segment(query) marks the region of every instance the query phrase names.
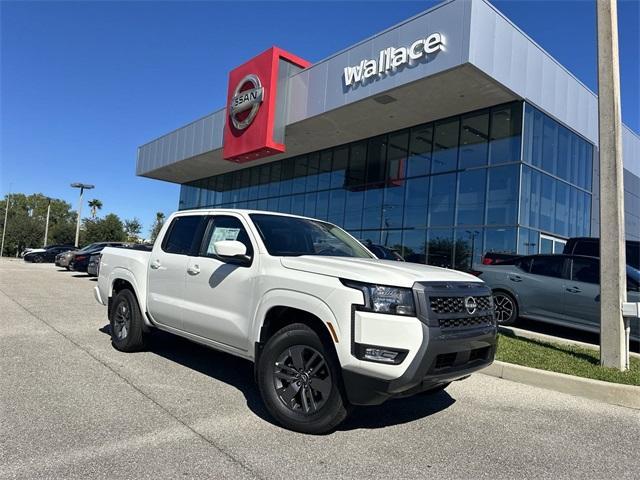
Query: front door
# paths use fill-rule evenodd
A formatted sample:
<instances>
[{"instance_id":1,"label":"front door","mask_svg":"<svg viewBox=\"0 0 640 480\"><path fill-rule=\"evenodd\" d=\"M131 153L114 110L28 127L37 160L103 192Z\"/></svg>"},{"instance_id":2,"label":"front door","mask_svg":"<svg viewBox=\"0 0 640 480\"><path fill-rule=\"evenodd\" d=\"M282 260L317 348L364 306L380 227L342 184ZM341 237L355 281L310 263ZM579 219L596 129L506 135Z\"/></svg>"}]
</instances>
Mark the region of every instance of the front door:
<instances>
[{"instance_id":1,"label":"front door","mask_svg":"<svg viewBox=\"0 0 640 480\"><path fill-rule=\"evenodd\" d=\"M568 317L574 322L599 328L600 320L600 300L599 259L583 257L574 257L571 261L571 275L565 286L564 302L565 314Z\"/></svg>"},{"instance_id":2,"label":"front door","mask_svg":"<svg viewBox=\"0 0 640 480\"><path fill-rule=\"evenodd\" d=\"M186 274L189 256L201 238L203 223L206 217L198 215L175 216L162 242L156 242L152 251L148 267L148 284L147 307L153 321L162 325L182 330L182 308Z\"/></svg>"},{"instance_id":3,"label":"front door","mask_svg":"<svg viewBox=\"0 0 640 480\"><path fill-rule=\"evenodd\" d=\"M529 314L554 319L563 319L563 306L565 275L565 257L553 255L541 255L533 257L529 272L521 275L522 280L518 289L522 292L521 299L523 311Z\"/></svg>"},{"instance_id":4,"label":"front door","mask_svg":"<svg viewBox=\"0 0 640 480\"><path fill-rule=\"evenodd\" d=\"M254 244L241 217L230 215L216 215L211 217L200 252L188 259L186 282L185 301L184 329L188 332L244 351L248 350L249 330L258 300L254 289L258 259L255 255ZM217 255L214 243L221 240L237 240L245 245L248 254L252 259L251 265L247 266L232 263Z\"/></svg>"}]
</instances>

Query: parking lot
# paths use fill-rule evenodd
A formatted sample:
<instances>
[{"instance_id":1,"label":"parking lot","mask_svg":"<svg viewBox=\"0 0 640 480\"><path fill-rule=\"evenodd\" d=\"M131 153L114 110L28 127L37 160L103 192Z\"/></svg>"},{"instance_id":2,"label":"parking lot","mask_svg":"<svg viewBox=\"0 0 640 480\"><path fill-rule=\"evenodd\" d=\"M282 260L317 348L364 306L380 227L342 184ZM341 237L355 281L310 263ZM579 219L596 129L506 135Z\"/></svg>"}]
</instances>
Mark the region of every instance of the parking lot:
<instances>
[{"instance_id":1,"label":"parking lot","mask_svg":"<svg viewBox=\"0 0 640 480\"><path fill-rule=\"evenodd\" d=\"M96 280L46 264L34 264L0 259L0 478L412 478L636 478L640 467L640 411L616 407L477 374L439 394L392 401L378 407L359 408L335 433L315 437L292 433L273 424L263 408L253 380L252 364L166 334L155 334L148 351L124 355L111 347L105 309L96 303L91 292Z\"/></svg>"}]
</instances>

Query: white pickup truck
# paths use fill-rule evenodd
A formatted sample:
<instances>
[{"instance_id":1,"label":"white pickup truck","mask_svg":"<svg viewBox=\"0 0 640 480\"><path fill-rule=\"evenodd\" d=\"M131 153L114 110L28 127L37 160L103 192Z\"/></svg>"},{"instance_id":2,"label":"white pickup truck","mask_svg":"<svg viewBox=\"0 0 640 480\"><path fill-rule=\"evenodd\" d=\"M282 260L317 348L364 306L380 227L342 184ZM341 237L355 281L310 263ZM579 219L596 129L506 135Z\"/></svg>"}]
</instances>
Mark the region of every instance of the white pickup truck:
<instances>
[{"instance_id":1,"label":"white pickup truck","mask_svg":"<svg viewBox=\"0 0 640 480\"><path fill-rule=\"evenodd\" d=\"M394 397L437 391L493 362L496 343L496 326L491 292L479 278L460 272L418 264L380 260L345 231L332 224L298 216L243 210L193 210L174 213L163 227L151 252L104 248L95 295L98 302L107 306L113 346L122 352L142 349L150 330L158 328L254 362L256 378L263 401L274 418L287 428L308 433L324 433L336 427L346 416L352 405L375 405Z\"/></svg>"}]
</instances>

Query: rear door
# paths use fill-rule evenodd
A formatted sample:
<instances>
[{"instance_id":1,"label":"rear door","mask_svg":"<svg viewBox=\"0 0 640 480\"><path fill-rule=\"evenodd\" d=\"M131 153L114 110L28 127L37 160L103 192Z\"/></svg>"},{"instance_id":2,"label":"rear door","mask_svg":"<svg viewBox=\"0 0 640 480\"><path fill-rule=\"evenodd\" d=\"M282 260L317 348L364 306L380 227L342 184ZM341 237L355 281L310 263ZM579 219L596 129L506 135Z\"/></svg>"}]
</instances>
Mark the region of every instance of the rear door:
<instances>
[{"instance_id":1,"label":"rear door","mask_svg":"<svg viewBox=\"0 0 640 480\"><path fill-rule=\"evenodd\" d=\"M568 319L579 324L588 325L594 327L599 327L600 321L600 268L598 259L585 257L571 257L570 279L568 279L565 286L564 301L564 312Z\"/></svg>"},{"instance_id":2,"label":"rear door","mask_svg":"<svg viewBox=\"0 0 640 480\"><path fill-rule=\"evenodd\" d=\"M149 313L155 323L182 330L183 325L183 315L186 273L189 257L199 247L206 219L205 215L182 215L174 217L162 242L156 242L152 251L148 268L148 298L147 303Z\"/></svg>"},{"instance_id":3,"label":"rear door","mask_svg":"<svg viewBox=\"0 0 640 480\"><path fill-rule=\"evenodd\" d=\"M518 291L520 299L523 305L523 309L527 314L555 319L563 319L564 315L563 303L564 297L564 286L566 278L566 257L559 255L539 255L532 257L530 272L521 274L522 280L519 284Z\"/></svg>"},{"instance_id":4,"label":"rear door","mask_svg":"<svg viewBox=\"0 0 640 480\"><path fill-rule=\"evenodd\" d=\"M201 248L197 255L189 256L186 277L184 329L188 332L214 341L246 351L248 347L249 328L259 299L255 293L255 283L258 272L258 259L255 255L255 239L250 238L250 231L240 216L226 214L211 216ZM214 243L221 240L237 240L245 245L247 254L252 258L251 265L240 265L227 261L216 254Z\"/></svg>"}]
</instances>

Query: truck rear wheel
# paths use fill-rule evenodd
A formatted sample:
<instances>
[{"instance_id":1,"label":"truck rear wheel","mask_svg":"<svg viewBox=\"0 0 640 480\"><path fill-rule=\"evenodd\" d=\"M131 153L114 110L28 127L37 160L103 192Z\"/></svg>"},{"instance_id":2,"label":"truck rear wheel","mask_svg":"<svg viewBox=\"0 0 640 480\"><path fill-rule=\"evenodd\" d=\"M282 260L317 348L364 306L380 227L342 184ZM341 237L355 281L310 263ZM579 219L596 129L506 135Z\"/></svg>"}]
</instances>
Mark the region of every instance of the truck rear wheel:
<instances>
[{"instance_id":1,"label":"truck rear wheel","mask_svg":"<svg viewBox=\"0 0 640 480\"><path fill-rule=\"evenodd\" d=\"M119 292L114 299L110 314L111 337L113 346L118 350L125 352L130 352L137 351L143 348L145 344L144 337L143 321L139 306L136 298L132 291L128 289L124 289Z\"/></svg>"},{"instance_id":2,"label":"truck rear wheel","mask_svg":"<svg viewBox=\"0 0 640 480\"><path fill-rule=\"evenodd\" d=\"M257 379L261 395L269 413L282 425L286 428L303 433L320 434L331 431L345 419L348 413L348 407L340 388L340 373L335 355L325 346L317 334L305 324L292 324L281 329L268 340L260 356L257 368Z\"/></svg>"}]
</instances>

